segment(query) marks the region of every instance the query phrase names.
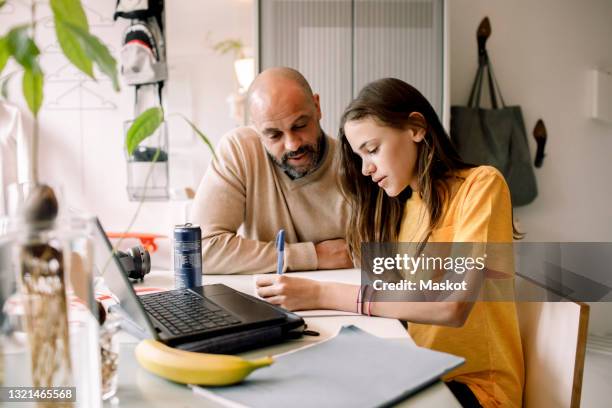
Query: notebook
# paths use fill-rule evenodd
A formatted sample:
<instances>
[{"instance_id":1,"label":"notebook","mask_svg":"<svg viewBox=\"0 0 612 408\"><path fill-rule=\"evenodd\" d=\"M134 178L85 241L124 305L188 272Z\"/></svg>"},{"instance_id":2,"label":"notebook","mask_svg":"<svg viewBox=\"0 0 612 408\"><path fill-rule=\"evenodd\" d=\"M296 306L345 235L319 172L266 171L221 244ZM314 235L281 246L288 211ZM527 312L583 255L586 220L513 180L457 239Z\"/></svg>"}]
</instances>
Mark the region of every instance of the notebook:
<instances>
[{"instance_id":1,"label":"notebook","mask_svg":"<svg viewBox=\"0 0 612 408\"><path fill-rule=\"evenodd\" d=\"M224 387L206 387L194 386L194 392L225 403L234 407L246 406L255 408L316 407L384 407L397 403L436 381L441 377L464 362L463 358L415 346L409 339L383 339L372 335L354 326L344 326L338 335L329 340L279 356L272 366L255 371L241 384Z\"/></svg>"}]
</instances>

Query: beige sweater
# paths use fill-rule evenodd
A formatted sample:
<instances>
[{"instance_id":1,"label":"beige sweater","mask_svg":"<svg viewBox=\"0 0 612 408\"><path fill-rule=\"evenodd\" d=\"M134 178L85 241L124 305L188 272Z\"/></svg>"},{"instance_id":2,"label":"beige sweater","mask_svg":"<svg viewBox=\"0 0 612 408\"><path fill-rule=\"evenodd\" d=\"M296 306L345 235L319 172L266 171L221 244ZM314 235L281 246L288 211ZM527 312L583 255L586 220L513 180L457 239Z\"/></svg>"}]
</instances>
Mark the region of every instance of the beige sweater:
<instances>
[{"instance_id":1,"label":"beige sweater","mask_svg":"<svg viewBox=\"0 0 612 408\"><path fill-rule=\"evenodd\" d=\"M306 176L294 181L274 164L268 156L255 130L249 127L242 127L228 133L219 142L216 153L219 158L211 163L201 182L194 200L191 220L202 227L203 271L206 274L259 273L275 271L277 258L274 240L279 229L283 228L286 233L285 270L317 270L317 257L314 244L325 240L343 238L348 215L348 208L338 189L332 163L337 141L327 136L326 151L319 169Z\"/></svg>"}]
</instances>

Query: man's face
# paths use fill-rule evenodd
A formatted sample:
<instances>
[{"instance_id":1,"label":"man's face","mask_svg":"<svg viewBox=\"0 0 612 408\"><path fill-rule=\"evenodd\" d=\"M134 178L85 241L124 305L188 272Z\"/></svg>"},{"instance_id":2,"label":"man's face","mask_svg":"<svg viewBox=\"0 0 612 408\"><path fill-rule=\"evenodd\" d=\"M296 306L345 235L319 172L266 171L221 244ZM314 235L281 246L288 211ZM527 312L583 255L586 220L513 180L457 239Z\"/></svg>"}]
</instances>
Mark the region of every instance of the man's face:
<instances>
[{"instance_id":1,"label":"man's face","mask_svg":"<svg viewBox=\"0 0 612 408\"><path fill-rule=\"evenodd\" d=\"M251 118L269 155L277 165L295 179L302 177L316 169L322 154L322 142L323 134L319 122L321 118L319 98L316 94L310 97L304 94L300 89L289 88L284 92L278 93L258 98L251 105Z\"/></svg>"}]
</instances>

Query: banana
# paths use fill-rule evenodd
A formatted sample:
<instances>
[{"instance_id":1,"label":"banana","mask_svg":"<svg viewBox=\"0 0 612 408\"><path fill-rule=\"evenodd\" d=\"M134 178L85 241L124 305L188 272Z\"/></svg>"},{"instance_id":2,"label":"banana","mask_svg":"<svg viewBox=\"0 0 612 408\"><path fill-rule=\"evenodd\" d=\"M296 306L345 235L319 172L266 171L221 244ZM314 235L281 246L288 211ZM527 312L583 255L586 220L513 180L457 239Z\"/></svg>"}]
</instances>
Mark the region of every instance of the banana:
<instances>
[{"instance_id":1,"label":"banana","mask_svg":"<svg viewBox=\"0 0 612 408\"><path fill-rule=\"evenodd\" d=\"M240 382L256 369L268 366L273 363L272 357L266 357L254 360L246 360L236 356L191 352L172 348L158 341L151 339L145 339L139 343L135 350L136 357L140 365L147 370L159 376L179 383L217 386L234 384Z\"/></svg>"}]
</instances>

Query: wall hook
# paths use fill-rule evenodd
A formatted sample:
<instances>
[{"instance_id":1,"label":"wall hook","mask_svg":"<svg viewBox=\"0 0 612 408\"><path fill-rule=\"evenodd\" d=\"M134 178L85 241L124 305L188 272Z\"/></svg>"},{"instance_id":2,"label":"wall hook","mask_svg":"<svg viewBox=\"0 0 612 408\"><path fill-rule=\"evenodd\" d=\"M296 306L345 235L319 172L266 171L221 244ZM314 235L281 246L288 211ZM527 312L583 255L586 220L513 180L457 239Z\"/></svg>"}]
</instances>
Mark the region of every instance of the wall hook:
<instances>
[{"instance_id":1,"label":"wall hook","mask_svg":"<svg viewBox=\"0 0 612 408\"><path fill-rule=\"evenodd\" d=\"M491 34L491 27L489 18L485 17L481 22L478 27L477 32L477 38L479 55L483 55L486 51L486 43Z\"/></svg>"},{"instance_id":2,"label":"wall hook","mask_svg":"<svg viewBox=\"0 0 612 408\"><path fill-rule=\"evenodd\" d=\"M545 155L544 151L547 138L547 131L544 123L542 119L539 119L536 124L533 131L533 135L535 140L537 144L537 149L534 164L536 168L540 168L542 166Z\"/></svg>"}]
</instances>

